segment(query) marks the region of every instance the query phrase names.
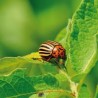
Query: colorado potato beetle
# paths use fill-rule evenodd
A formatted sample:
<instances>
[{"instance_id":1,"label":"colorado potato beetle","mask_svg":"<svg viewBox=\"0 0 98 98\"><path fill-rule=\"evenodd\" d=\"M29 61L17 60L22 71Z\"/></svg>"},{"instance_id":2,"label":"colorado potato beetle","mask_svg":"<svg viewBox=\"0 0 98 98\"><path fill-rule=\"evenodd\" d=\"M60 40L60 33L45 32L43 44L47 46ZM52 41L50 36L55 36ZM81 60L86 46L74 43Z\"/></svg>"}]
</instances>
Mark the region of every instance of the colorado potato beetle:
<instances>
[{"instance_id":1,"label":"colorado potato beetle","mask_svg":"<svg viewBox=\"0 0 98 98\"><path fill-rule=\"evenodd\" d=\"M39 49L39 53L43 60L48 61L48 62L53 58L58 59L56 60L61 59L66 60L66 55L65 54L66 52L62 45L60 43L53 41L47 41L41 44Z\"/></svg>"}]
</instances>

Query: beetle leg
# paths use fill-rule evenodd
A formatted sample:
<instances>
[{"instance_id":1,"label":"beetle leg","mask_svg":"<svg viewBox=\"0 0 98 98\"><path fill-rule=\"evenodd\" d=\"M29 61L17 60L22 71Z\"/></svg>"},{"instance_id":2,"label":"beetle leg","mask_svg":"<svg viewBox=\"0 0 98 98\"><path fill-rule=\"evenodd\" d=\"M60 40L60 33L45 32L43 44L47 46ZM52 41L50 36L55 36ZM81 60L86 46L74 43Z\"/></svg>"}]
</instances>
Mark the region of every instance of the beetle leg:
<instances>
[{"instance_id":1,"label":"beetle leg","mask_svg":"<svg viewBox=\"0 0 98 98\"><path fill-rule=\"evenodd\" d=\"M52 56L45 61L49 62L52 57Z\"/></svg>"}]
</instances>

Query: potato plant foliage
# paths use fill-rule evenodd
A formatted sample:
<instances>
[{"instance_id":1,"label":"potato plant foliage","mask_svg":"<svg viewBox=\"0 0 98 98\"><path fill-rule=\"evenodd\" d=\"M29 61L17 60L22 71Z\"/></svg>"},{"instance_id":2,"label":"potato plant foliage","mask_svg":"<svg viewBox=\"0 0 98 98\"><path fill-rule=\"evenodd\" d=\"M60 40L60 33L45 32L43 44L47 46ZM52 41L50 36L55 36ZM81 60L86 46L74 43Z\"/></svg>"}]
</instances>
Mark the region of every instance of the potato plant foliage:
<instances>
[{"instance_id":1,"label":"potato plant foliage","mask_svg":"<svg viewBox=\"0 0 98 98\"><path fill-rule=\"evenodd\" d=\"M97 74L98 70L98 59L97 54L98 48L97 44L98 44L98 15L98 0L82 0L82 1L79 7L74 14L72 18L68 23L68 26L58 34L57 38L55 40L59 42L66 48L67 54L67 60L65 63L68 73L64 72L63 69L59 70L57 69L57 65L46 62L41 61L40 59L35 59L40 57L37 53L33 53L29 55L22 57L7 57L0 59L0 98L97 98L98 96L98 91L97 86L98 78Z\"/></svg>"}]
</instances>

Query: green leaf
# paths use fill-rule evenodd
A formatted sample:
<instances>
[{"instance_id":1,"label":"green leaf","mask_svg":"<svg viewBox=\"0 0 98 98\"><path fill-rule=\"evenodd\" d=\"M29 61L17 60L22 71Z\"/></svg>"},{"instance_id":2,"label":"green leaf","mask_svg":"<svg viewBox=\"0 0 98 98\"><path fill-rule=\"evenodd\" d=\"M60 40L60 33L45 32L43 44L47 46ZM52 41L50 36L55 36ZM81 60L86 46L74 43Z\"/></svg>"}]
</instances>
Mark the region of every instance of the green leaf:
<instances>
[{"instance_id":1,"label":"green leaf","mask_svg":"<svg viewBox=\"0 0 98 98\"><path fill-rule=\"evenodd\" d=\"M98 98L98 85L97 85L95 97L93 98Z\"/></svg>"},{"instance_id":2,"label":"green leaf","mask_svg":"<svg viewBox=\"0 0 98 98\"><path fill-rule=\"evenodd\" d=\"M69 31L70 33L72 22L71 24L71 19L69 19L67 27L62 30L57 36L55 40L60 42L65 49L68 50L70 48L66 47L68 46L68 39L70 35ZM67 50L66 52L66 54L68 54L70 53L67 53ZM66 65L65 64L65 66L66 66Z\"/></svg>"},{"instance_id":3,"label":"green leaf","mask_svg":"<svg viewBox=\"0 0 98 98\"><path fill-rule=\"evenodd\" d=\"M50 88L51 84L50 86L47 85L47 81L44 82L43 77L45 76L40 76L36 77L37 76L33 77L26 77L25 74L25 70L21 69L18 70L14 72L10 75L2 77L0 77L0 87L2 91L2 93L0 91L0 96L2 95L2 98L15 96L19 96L19 97L23 95L26 96L31 93L31 94L36 92L38 90L40 89L38 88L42 89L47 86L47 88ZM49 76L48 75L46 76L45 77ZM51 77L50 78L52 81Z\"/></svg>"},{"instance_id":4,"label":"green leaf","mask_svg":"<svg viewBox=\"0 0 98 98\"><path fill-rule=\"evenodd\" d=\"M83 84L79 92L79 97L77 98L91 98L89 92L89 91L86 85L84 84Z\"/></svg>"},{"instance_id":5,"label":"green leaf","mask_svg":"<svg viewBox=\"0 0 98 98\"><path fill-rule=\"evenodd\" d=\"M41 75L33 76L26 76L26 69L18 69L16 70L12 73L6 76L1 76L0 79L0 96L2 96L2 98L15 98L13 97L22 98L22 97L25 98L31 96L33 94L39 94L41 90L44 94L45 92L48 93L56 93L55 97L57 95L62 96L62 94L65 95L67 94L68 96L68 93L64 92L66 91L64 90L60 87L58 79L56 79L56 77L54 75L50 74ZM51 96L51 95L48 94L48 96ZM49 97L51 98L53 97ZM70 95L70 92L69 94Z\"/></svg>"},{"instance_id":6,"label":"green leaf","mask_svg":"<svg viewBox=\"0 0 98 98\"><path fill-rule=\"evenodd\" d=\"M67 33L67 29L65 27L57 36L55 39L57 41L61 41L64 37L64 35L65 37Z\"/></svg>"},{"instance_id":7,"label":"green leaf","mask_svg":"<svg viewBox=\"0 0 98 98\"><path fill-rule=\"evenodd\" d=\"M39 94L35 94L29 97L30 98L75 98L72 96L68 95L67 96L65 92L60 91L59 94L56 90L56 92L51 92L43 93L40 97Z\"/></svg>"},{"instance_id":8,"label":"green leaf","mask_svg":"<svg viewBox=\"0 0 98 98\"><path fill-rule=\"evenodd\" d=\"M94 98L96 90L97 84L97 79L95 73L94 75L95 71L95 69L98 67L96 66L97 64L96 62L96 65L94 67L86 77L84 81L85 85L86 85L88 90L89 90L89 94L91 98Z\"/></svg>"},{"instance_id":9,"label":"green leaf","mask_svg":"<svg viewBox=\"0 0 98 98\"><path fill-rule=\"evenodd\" d=\"M83 0L83 2L81 4L79 8L74 15L72 19L72 25L71 32L69 38L69 56L68 58L70 59L71 67L76 73L88 73L90 70L94 65L96 61L97 55L97 49L96 36L98 31L97 27L98 29L98 17L97 19L98 14L97 10L98 6L95 5L98 4L98 2L94 3L94 0Z\"/></svg>"},{"instance_id":10,"label":"green leaf","mask_svg":"<svg viewBox=\"0 0 98 98\"><path fill-rule=\"evenodd\" d=\"M11 97L16 96L18 98L18 96L24 96L22 95L27 96L31 93L35 92L36 91L33 85L34 84L28 83L30 82L26 79L25 78L24 74L25 74L24 70L19 71L21 70L17 70L17 71L10 75L6 76L1 76L0 79L0 91L3 91L1 92L0 92L0 96L2 96L2 98Z\"/></svg>"},{"instance_id":11,"label":"green leaf","mask_svg":"<svg viewBox=\"0 0 98 98\"><path fill-rule=\"evenodd\" d=\"M30 75L28 76L33 75L38 75L44 73L42 74L47 73L48 73L48 72L56 74L58 71L56 67L49 63L37 60L35 60L23 57L8 57L0 59L0 75L7 75L18 69L26 68L27 70L27 75Z\"/></svg>"},{"instance_id":12,"label":"green leaf","mask_svg":"<svg viewBox=\"0 0 98 98\"><path fill-rule=\"evenodd\" d=\"M91 98L94 98L95 95L95 92L96 92L96 87L98 82L98 75L97 75L97 72L98 72L98 62L97 61L93 68L91 70L87 75L85 72L84 74L79 74L74 77L73 77L73 79L72 79L75 82L80 84L78 85L78 92L81 89L81 86L82 84L85 84L88 90L89 89L89 94L91 96ZM84 76L86 77L83 79ZM80 82L80 83L79 82Z\"/></svg>"},{"instance_id":13,"label":"green leaf","mask_svg":"<svg viewBox=\"0 0 98 98\"><path fill-rule=\"evenodd\" d=\"M51 64L46 62L42 62L38 60L34 60L27 58L27 56L23 57L10 57L4 58L0 60L0 91L0 96L2 96L2 98L9 97L7 98L12 97L12 98L15 97L19 98L24 97L24 98L28 97L38 95L40 91L45 92L43 93L47 92L56 93L56 95L55 96L59 94L59 97L60 96L71 96L69 86L69 84L66 78L63 74L59 73L59 72L56 67ZM47 95L51 96L50 94ZM58 93L62 93L60 94Z\"/></svg>"}]
</instances>

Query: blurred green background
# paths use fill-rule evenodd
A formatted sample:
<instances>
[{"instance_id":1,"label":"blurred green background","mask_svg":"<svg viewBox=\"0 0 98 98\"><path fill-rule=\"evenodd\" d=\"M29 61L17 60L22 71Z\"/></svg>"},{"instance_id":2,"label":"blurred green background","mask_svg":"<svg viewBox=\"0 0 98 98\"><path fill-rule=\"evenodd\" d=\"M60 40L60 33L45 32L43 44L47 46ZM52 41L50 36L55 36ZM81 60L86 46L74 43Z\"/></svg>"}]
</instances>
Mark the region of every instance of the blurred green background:
<instances>
[{"instance_id":1,"label":"blurred green background","mask_svg":"<svg viewBox=\"0 0 98 98\"><path fill-rule=\"evenodd\" d=\"M67 25L68 19L72 17L73 14L79 5L81 1L82 0L0 0L0 58L7 56L22 56L38 50L39 45L44 41L49 40L54 40L58 33Z\"/></svg>"}]
</instances>

